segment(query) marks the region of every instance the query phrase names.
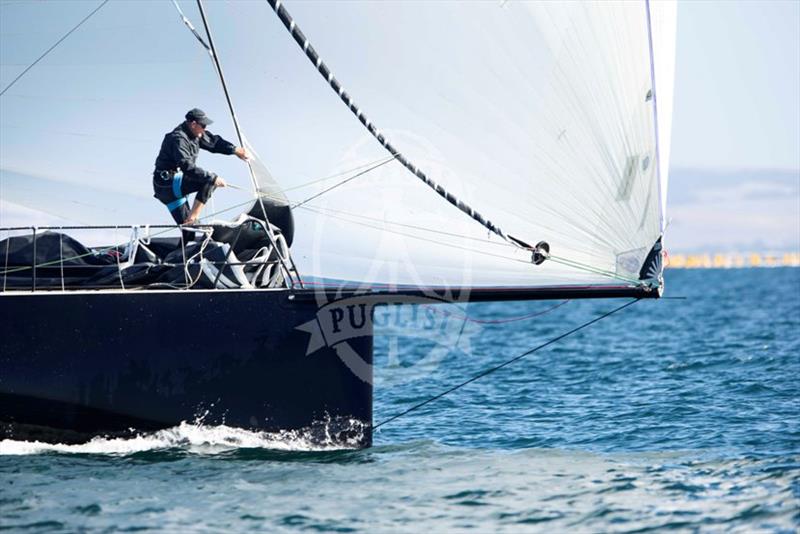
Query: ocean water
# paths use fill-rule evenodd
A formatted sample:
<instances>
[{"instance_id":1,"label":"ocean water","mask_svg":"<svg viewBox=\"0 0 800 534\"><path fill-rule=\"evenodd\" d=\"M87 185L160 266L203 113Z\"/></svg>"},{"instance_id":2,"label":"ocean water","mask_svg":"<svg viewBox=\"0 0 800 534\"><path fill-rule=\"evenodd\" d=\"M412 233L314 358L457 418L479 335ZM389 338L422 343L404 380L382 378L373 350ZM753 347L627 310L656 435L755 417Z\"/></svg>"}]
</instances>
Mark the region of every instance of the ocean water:
<instances>
[{"instance_id":1,"label":"ocean water","mask_svg":"<svg viewBox=\"0 0 800 534\"><path fill-rule=\"evenodd\" d=\"M175 532L262 531L359 532L531 532L544 531L611 532L676 531L798 532L800 521L800 269L668 271L666 296L687 298L642 301L575 334L383 426L375 433L375 446L367 450L337 450L312 446L299 434L265 435L191 421L169 430L128 440L96 440L81 447L0 441L0 529L52 532L160 530ZM376 424L488 368L520 354L622 303L618 301L576 301L572 302L494 303L437 309L432 315L406 309L386 314L376 340L375 420ZM425 324L415 323L415 316L427 316Z\"/></svg>"}]
</instances>

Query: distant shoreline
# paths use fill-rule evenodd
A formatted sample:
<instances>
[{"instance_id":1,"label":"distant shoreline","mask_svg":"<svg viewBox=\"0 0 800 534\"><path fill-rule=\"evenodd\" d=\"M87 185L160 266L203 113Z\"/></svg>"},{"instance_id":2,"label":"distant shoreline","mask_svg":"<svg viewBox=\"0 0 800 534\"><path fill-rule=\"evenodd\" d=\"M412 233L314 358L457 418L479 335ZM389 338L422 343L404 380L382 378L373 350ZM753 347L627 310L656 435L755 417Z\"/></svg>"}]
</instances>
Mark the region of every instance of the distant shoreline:
<instances>
[{"instance_id":1,"label":"distant shoreline","mask_svg":"<svg viewBox=\"0 0 800 534\"><path fill-rule=\"evenodd\" d=\"M800 267L800 252L764 253L757 252L735 253L725 252L727 253L676 253L667 255L666 267L675 269L712 268L739 268L762 267Z\"/></svg>"}]
</instances>

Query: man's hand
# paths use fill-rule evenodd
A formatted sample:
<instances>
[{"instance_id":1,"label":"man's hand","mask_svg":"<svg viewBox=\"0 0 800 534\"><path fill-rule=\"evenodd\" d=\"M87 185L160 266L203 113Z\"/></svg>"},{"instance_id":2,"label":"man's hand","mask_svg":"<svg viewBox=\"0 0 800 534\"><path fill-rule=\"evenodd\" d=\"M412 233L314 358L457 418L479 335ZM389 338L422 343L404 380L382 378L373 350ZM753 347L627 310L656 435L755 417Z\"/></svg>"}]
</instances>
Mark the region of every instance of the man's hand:
<instances>
[{"instance_id":1,"label":"man's hand","mask_svg":"<svg viewBox=\"0 0 800 534\"><path fill-rule=\"evenodd\" d=\"M216 187L222 188L227 186L227 185L226 181L222 178L218 176L215 180L214 185Z\"/></svg>"},{"instance_id":2,"label":"man's hand","mask_svg":"<svg viewBox=\"0 0 800 534\"><path fill-rule=\"evenodd\" d=\"M234 154L240 159L244 161L246 161L249 159L249 155L246 151L244 147L239 147L235 148Z\"/></svg>"},{"instance_id":3,"label":"man's hand","mask_svg":"<svg viewBox=\"0 0 800 534\"><path fill-rule=\"evenodd\" d=\"M183 223L183 224L190 225L195 224L197 221L197 215L190 214L187 218Z\"/></svg>"}]
</instances>

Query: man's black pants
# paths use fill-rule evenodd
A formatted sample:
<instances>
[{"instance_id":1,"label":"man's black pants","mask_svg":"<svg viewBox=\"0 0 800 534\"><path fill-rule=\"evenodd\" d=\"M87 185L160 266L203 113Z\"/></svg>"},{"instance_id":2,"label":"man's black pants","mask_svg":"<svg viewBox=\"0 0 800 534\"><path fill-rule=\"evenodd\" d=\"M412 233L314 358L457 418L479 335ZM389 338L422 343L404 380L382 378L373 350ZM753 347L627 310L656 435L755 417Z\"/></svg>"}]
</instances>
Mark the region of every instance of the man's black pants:
<instances>
[{"instance_id":1,"label":"man's black pants","mask_svg":"<svg viewBox=\"0 0 800 534\"><path fill-rule=\"evenodd\" d=\"M156 170L153 176L154 197L166 205L176 224L182 224L187 219L191 211L189 204L188 195L196 193L195 199L206 204L215 188L214 183L215 179L209 179L179 172ZM184 239L188 241L192 239L194 233L184 231Z\"/></svg>"}]
</instances>

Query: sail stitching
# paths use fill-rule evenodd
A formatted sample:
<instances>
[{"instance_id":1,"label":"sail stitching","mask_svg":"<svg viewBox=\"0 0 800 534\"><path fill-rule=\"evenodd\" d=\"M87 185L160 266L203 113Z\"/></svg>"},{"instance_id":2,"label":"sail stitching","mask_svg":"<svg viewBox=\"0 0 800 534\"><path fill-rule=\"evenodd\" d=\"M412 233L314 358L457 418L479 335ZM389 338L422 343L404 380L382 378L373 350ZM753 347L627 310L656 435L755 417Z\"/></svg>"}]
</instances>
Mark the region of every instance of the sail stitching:
<instances>
[{"instance_id":1,"label":"sail stitching","mask_svg":"<svg viewBox=\"0 0 800 534\"><path fill-rule=\"evenodd\" d=\"M656 174L658 178L659 207L660 221L660 226L662 233L664 230L664 221L662 189L661 162L659 136L657 96L655 74L654 51L653 42L650 1L646 0L645 3L650 67L651 89L652 93L648 93L652 96L655 140L655 146Z\"/></svg>"}]
</instances>

